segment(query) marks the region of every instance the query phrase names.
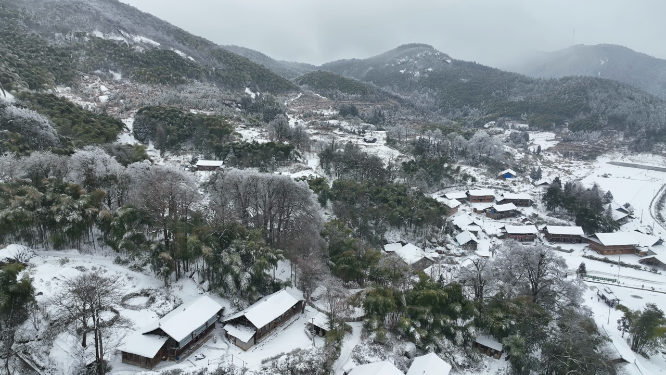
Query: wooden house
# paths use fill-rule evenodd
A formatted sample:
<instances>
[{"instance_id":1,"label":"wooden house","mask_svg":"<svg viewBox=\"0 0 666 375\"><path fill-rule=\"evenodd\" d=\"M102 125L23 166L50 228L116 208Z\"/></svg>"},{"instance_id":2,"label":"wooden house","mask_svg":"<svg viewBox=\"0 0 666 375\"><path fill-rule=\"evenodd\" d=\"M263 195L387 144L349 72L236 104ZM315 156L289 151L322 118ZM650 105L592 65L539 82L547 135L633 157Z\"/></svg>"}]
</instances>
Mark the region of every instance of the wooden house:
<instances>
[{"instance_id":1,"label":"wooden house","mask_svg":"<svg viewBox=\"0 0 666 375\"><path fill-rule=\"evenodd\" d=\"M576 243L580 243L584 235L582 228L578 226L555 226L547 225L544 229L544 234L546 238L549 242L557 242Z\"/></svg>"},{"instance_id":2,"label":"wooden house","mask_svg":"<svg viewBox=\"0 0 666 375\"><path fill-rule=\"evenodd\" d=\"M513 239L517 241L523 242L528 241L534 241L537 237L538 231L535 225L514 226L510 226L505 226L505 230L509 239Z\"/></svg>"},{"instance_id":3,"label":"wooden house","mask_svg":"<svg viewBox=\"0 0 666 375\"><path fill-rule=\"evenodd\" d=\"M498 359L502 356L503 350L503 345L491 337L486 335L479 335L474 342L473 346L483 353L496 359Z\"/></svg>"},{"instance_id":4,"label":"wooden house","mask_svg":"<svg viewBox=\"0 0 666 375\"><path fill-rule=\"evenodd\" d=\"M657 255L649 256L639 260L639 263L655 268L664 270L665 268L666 270L666 256L663 254L659 254L661 255Z\"/></svg>"},{"instance_id":5,"label":"wooden house","mask_svg":"<svg viewBox=\"0 0 666 375\"><path fill-rule=\"evenodd\" d=\"M507 169L498 173L498 177L502 179L508 179L515 178L517 177L517 173L514 171L510 169Z\"/></svg>"},{"instance_id":6,"label":"wooden house","mask_svg":"<svg viewBox=\"0 0 666 375\"><path fill-rule=\"evenodd\" d=\"M506 203L508 204L495 205L485 210L486 217L497 220L509 217L516 217L519 213L516 206L512 203Z\"/></svg>"},{"instance_id":7,"label":"wooden house","mask_svg":"<svg viewBox=\"0 0 666 375\"><path fill-rule=\"evenodd\" d=\"M529 207L533 202L532 198L529 194L523 193L503 193L498 201L500 203L505 204L512 203L517 206L522 207Z\"/></svg>"},{"instance_id":8,"label":"wooden house","mask_svg":"<svg viewBox=\"0 0 666 375\"><path fill-rule=\"evenodd\" d=\"M461 202L456 199L451 199L451 200L444 198L439 198L438 200L442 202L448 209L448 215L450 216L455 214L458 212L460 205L461 207Z\"/></svg>"},{"instance_id":9,"label":"wooden house","mask_svg":"<svg viewBox=\"0 0 666 375\"><path fill-rule=\"evenodd\" d=\"M467 198L467 193L462 191L458 191L460 192L452 192L444 194L444 195L447 199L452 200L454 199L459 201L466 200Z\"/></svg>"},{"instance_id":10,"label":"wooden house","mask_svg":"<svg viewBox=\"0 0 666 375\"><path fill-rule=\"evenodd\" d=\"M461 248L472 250L476 250L478 245L478 241L475 235L468 231L463 231L456 236L456 241Z\"/></svg>"},{"instance_id":11,"label":"wooden house","mask_svg":"<svg viewBox=\"0 0 666 375\"><path fill-rule=\"evenodd\" d=\"M403 246L399 243L395 243L393 244L388 244L384 246L384 250L387 254L399 257L402 260L416 272L422 271L436 262L420 248L410 243Z\"/></svg>"},{"instance_id":12,"label":"wooden house","mask_svg":"<svg viewBox=\"0 0 666 375\"><path fill-rule=\"evenodd\" d=\"M231 315L223 319L225 335L232 343L244 350L247 350L264 339L277 328L296 314L304 312L305 304L303 300L296 298L285 290L281 290L273 294L264 297L246 309Z\"/></svg>"},{"instance_id":13,"label":"wooden house","mask_svg":"<svg viewBox=\"0 0 666 375\"><path fill-rule=\"evenodd\" d=\"M474 190L470 190L466 193L468 198L471 203L492 203L494 200L494 191L489 189L476 189Z\"/></svg>"},{"instance_id":14,"label":"wooden house","mask_svg":"<svg viewBox=\"0 0 666 375\"><path fill-rule=\"evenodd\" d=\"M615 233L598 233L588 237L589 245L590 249L593 250L602 255L634 254L638 254L638 240L629 232L617 232Z\"/></svg>"},{"instance_id":15,"label":"wooden house","mask_svg":"<svg viewBox=\"0 0 666 375\"><path fill-rule=\"evenodd\" d=\"M198 171L213 171L218 169L222 167L223 163L223 161L213 160L198 160L196 164L196 167Z\"/></svg>"},{"instance_id":16,"label":"wooden house","mask_svg":"<svg viewBox=\"0 0 666 375\"><path fill-rule=\"evenodd\" d=\"M178 360L187 355L210 338L216 322L223 310L222 306L207 296L203 296L186 304L181 305L163 317L129 336L124 340L120 347L122 362L146 368L152 368L164 358L168 358L172 360Z\"/></svg>"}]
</instances>

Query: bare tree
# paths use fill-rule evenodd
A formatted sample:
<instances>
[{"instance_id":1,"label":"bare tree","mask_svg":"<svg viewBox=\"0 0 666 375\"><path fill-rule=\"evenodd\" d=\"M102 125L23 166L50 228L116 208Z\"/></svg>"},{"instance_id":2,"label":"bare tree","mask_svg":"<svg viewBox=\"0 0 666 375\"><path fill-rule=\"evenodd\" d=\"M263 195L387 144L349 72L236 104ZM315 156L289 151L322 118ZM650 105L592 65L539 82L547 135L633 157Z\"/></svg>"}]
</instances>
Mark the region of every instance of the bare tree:
<instances>
[{"instance_id":1,"label":"bare tree","mask_svg":"<svg viewBox=\"0 0 666 375\"><path fill-rule=\"evenodd\" d=\"M545 307L553 307L576 306L580 304L582 292L579 287L566 279L567 266L565 260L551 249L544 246L526 245L513 241L508 241L501 247L494 264L498 272L499 278L502 282L503 290L507 297L528 296L535 303Z\"/></svg>"},{"instance_id":2,"label":"bare tree","mask_svg":"<svg viewBox=\"0 0 666 375\"><path fill-rule=\"evenodd\" d=\"M53 316L58 316L59 324L62 328L72 327L82 334L82 348L87 346L87 335L92 332L95 346L95 357L98 375L104 375L105 371L104 354L109 352L109 348L105 347L105 332L110 329L117 328L124 323L117 313L116 308L119 304L122 296L122 285L121 279L106 276L93 272L88 272L74 278L65 280L62 291L50 299L49 304L55 311ZM115 317L110 319L104 319L108 312L116 313Z\"/></svg>"},{"instance_id":3,"label":"bare tree","mask_svg":"<svg viewBox=\"0 0 666 375\"><path fill-rule=\"evenodd\" d=\"M492 262L488 258L478 257L480 258L471 259L468 265L460 269L459 279L462 285L472 289L475 301L479 304L479 308L482 309L488 287L493 282L493 275L491 270L492 266Z\"/></svg>"}]
</instances>

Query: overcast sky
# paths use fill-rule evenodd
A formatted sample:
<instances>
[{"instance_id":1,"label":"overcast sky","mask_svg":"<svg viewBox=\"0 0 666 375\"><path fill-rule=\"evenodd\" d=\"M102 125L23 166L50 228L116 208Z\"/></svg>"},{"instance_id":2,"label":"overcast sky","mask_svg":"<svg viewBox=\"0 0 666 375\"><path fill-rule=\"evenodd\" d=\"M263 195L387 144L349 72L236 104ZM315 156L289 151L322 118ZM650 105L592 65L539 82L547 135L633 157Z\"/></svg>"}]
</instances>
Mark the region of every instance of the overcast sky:
<instances>
[{"instance_id":1,"label":"overcast sky","mask_svg":"<svg viewBox=\"0 0 666 375\"><path fill-rule=\"evenodd\" d=\"M577 44L618 44L666 60L666 21L666 0L368 0L121 0L195 34L221 44L233 44L257 50L277 59L319 64L343 58L363 58L372 56L406 43L427 43L457 59L470 60L494 66L502 66L520 54L530 50L551 51Z\"/></svg>"}]
</instances>

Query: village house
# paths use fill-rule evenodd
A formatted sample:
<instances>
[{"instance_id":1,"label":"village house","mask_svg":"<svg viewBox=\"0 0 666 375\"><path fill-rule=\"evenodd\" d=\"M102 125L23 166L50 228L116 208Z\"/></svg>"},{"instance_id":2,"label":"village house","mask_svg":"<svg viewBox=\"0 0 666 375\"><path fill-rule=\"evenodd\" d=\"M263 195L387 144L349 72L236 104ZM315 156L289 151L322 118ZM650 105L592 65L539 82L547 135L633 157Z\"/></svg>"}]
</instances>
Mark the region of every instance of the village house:
<instances>
[{"instance_id":1,"label":"village house","mask_svg":"<svg viewBox=\"0 0 666 375\"><path fill-rule=\"evenodd\" d=\"M422 271L430 266L434 264L434 260L418 247L410 243L403 246L400 243L386 244L384 248L385 253L399 257L416 272Z\"/></svg>"},{"instance_id":2,"label":"village house","mask_svg":"<svg viewBox=\"0 0 666 375\"><path fill-rule=\"evenodd\" d=\"M610 209L613 219L614 220L620 223L626 223L631 216L631 212L624 207L619 205L616 202L612 202L604 206L605 211Z\"/></svg>"},{"instance_id":3,"label":"village house","mask_svg":"<svg viewBox=\"0 0 666 375\"><path fill-rule=\"evenodd\" d=\"M466 192L459 191L461 192L452 192L444 194L444 195L447 199L451 200L455 199L459 201L465 200L467 199L467 195Z\"/></svg>"},{"instance_id":4,"label":"village house","mask_svg":"<svg viewBox=\"0 0 666 375\"><path fill-rule=\"evenodd\" d=\"M659 269L665 270L666 268L666 255L662 254L658 255L649 256L645 258L639 260L639 263Z\"/></svg>"},{"instance_id":5,"label":"village house","mask_svg":"<svg viewBox=\"0 0 666 375\"><path fill-rule=\"evenodd\" d=\"M440 198L441 202L448 208L448 215L450 216L455 214L458 212L460 205L461 207L461 202L456 199L451 199L451 200L443 198Z\"/></svg>"},{"instance_id":6,"label":"village house","mask_svg":"<svg viewBox=\"0 0 666 375\"><path fill-rule=\"evenodd\" d=\"M196 164L196 169L199 171L214 171L222 167L223 163L223 161L211 160L198 160Z\"/></svg>"},{"instance_id":7,"label":"village house","mask_svg":"<svg viewBox=\"0 0 666 375\"><path fill-rule=\"evenodd\" d=\"M533 182L534 186L543 187L547 187L551 185L552 184L552 180L547 178L543 178L539 180Z\"/></svg>"},{"instance_id":8,"label":"village house","mask_svg":"<svg viewBox=\"0 0 666 375\"><path fill-rule=\"evenodd\" d=\"M492 203L494 200L494 191L489 189L477 189L475 190L470 190L466 193L468 198L471 203L485 203L483 202Z\"/></svg>"},{"instance_id":9,"label":"village house","mask_svg":"<svg viewBox=\"0 0 666 375\"><path fill-rule=\"evenodd\" d=\"M506 204L511 203L517 206L522 207L526 207L530 206L533 202L532 198L529 194L523 193L503 193L500 199L497 199L498 203Z\"/></svg>"},{"instance_id":10,"label":"village house","mask_svg":"<svg viewBox=\"0 0 666 375\"><path fill-rule=\"evenodd\" d=\"M547 225L544 229L544 234L546 239L550 242L580 243L584 234L583 229L578 226L555 226Z\"/></svg>"},{"instance_id":11,"label":"village house","mask_svg":"<svg viewBox=\"0 0 666 375\"><path fill-rule=\"evenodd\" d=\"M247 350L254 345L260 342L282 324L295 315L304 312L305 306L304 300L298 299L293 296L286 290L281 290L268 296L264 297L246 309L231 315L223 319L225 335L230 342L244 350Z\"/></svg>"},{"instance_id":12,"label":"village house","mask_svg":"<svg viewBox=\"0 0 666 375\"><path fill-rule=\"evenodd\" d=\"M498 359L502 356L503 350L503 345L491 337L486 335L479 335L476 339L473 346L479 349L483 353L496 359Z\"/></svg>"},{"instance_id":13,"label":"village house","mask_svg":"<svg viewBox=\"0 0 666 375\"><path fill-rule=\"evenodd\" d=\"M448 375L452 369L452 366L443 360L434 353L431 353L421 356L416 357L412 363L406 375Z\"/></svg>"},{"instance_id":14,"label":"village house","mask_svg":"<svg viewBox=\"0 0 666 375\"><path fill-rule=\"evenodd\" d=\"M456 236L456 241L460 247L470 250L476 250L478 245L478 241L475 235L469 231L463 231Z\"/></svg>"},{"instance_id":15,"label":"village house","mask_svg":"<svg viewBox=\"0 0 666 375\"><path fill-rule=\"evenodd\" d=\"M462 231L466 230L467 227L473 224L474 224L474 222L470 216L465 213L462 213L454 217L452 221L455 227Z\"/></svg>"},{"instance_id":16,"label":"village house","mask_svg":"<svg viewBox=\"0 0 666 375\"><path fill-rule=\"evenodd\" d=\"M511 217L516 217L519 213L516 206L512 203L507 203L509 204L494 205L489 208L485 210L486 217L496 220Z\"/></svg>"},{"instance_id":17,"label":"village house","mask_svg":"<svg viewBox=\"0 0 666 375\"><path fill-rule=\"evenodd\" d=\"M510 169L507 169L503 171L498 173L498 177L502 179L508 179L515 178L517 177L517 173L514 171Z\"/></svg>"},{"instance_id":18,"label":"village house","mask_svg":"<svg viewBox=\"0 0 666 375\"><path fill-rule=\"evenodd\" d=\"M597 233L589 237L588 238L590 250L593 250L602 255L634 254L639 253L637 248L638 242L631 232L617 232L615 233Z\"/></svg>"},{"instance_id":19,"label":"village house","mask_svg":"<svg viewBox=\"0 0 666 375\"><path fill-rule=\"evenodd\" d=\"M508 238L523 242L530 241L534 241L537 237L538 231L535 225L516 226L512 226L506 225L505 229Z\"/></svg>"},{"instance_id":20,"label":"village house","mask_svg":"<svg viewBox=\"0 0 666 375\"><path fill-rule=\"evenodd\" d=\"M178 360L194 351L209 339L215 327L215 323L223 311L223 307L208 296L203 296L188 303L181 305L162 318L145 327L126 338L120 347L122 362L146 368L152 368L164 358L172 360Z\"/></svg>"}]
</instances>

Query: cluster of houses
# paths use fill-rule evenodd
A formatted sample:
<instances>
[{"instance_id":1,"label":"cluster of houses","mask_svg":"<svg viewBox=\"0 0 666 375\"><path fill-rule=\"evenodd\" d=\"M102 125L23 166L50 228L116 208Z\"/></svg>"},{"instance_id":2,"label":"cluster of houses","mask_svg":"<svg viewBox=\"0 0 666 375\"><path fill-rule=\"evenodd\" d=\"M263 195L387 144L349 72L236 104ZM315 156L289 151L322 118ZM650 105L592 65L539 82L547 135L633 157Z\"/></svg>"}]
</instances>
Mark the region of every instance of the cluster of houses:
<instances>
[{"instance_id":1,"label":"cluster of houses","mask_svg":"<svg viewBox=\"0 0 666 375\"><path fill-rule=\"evenodd\" d=\"M295 297L284 289L263 298L244 310L226 317L222 318L224 308L208 296L204 296L176 308L168 314L128 336L119 349L122 356L122 362L146 368L152 368L163 360L182 361L199 348L212 337L217 322L223 323L224 336L233 344L245 350L260 342L293 316L304 313L305 304L303 300Z\"/></svg>"},{"instance_id":2,"label":"cluster of houses","mask_svg":"<svg viewBox=\"0 0 666 375\"><path fill-rule=\"evenodd\" d=\"M466 191L450 192L436 198L448 207L451 220L458 232L455 237L456 244L463 249L477 250L481 231L493 237L511 239L522 242L531 242L540 237L551 243L588 243L590 249L602 255L633 254L646 257L641 263L655 267L666 268L666 252L661 252L662 239L638 230L612 233L597 233L586 236L580 226L559 226L545 225L538 228L530 223L528 219L517 220L515 225L499 222L502 220L521 216L520 207L531 207L534 201L528 193L508 193L496 194L492 189L472 189ZM620 223L626 223L632 216L629 210L615 203L609 203L606 208L610 208L614 219ZM472 218L466 213L458 212L464 201L468 203L474 212L494 221L493 225L487 221ZM511 170L504 170L498 176L503 179L516 178L516 173Z\"/></svg>"}]
</instances>

